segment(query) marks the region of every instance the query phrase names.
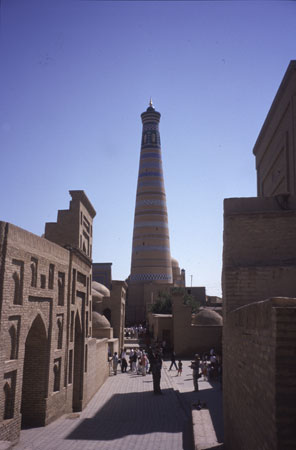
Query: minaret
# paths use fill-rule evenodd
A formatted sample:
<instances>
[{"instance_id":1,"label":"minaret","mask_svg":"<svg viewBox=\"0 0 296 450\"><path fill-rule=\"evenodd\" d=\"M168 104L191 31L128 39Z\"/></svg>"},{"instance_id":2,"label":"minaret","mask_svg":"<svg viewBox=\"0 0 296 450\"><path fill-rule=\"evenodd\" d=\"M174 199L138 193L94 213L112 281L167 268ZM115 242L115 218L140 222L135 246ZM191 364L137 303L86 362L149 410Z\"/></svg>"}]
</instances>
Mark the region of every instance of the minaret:
<instances>
[{"instance_id":1,"label":"minaret","mask_svg":"<svg viewBox=\"0 0 296 450\"><path fill-rule=\"evenodd\" d=\"M129 289L127 315L131 323L145 320L146 311L147 283L150 287L157 285L161 291L161 285L173 283L171 261L168 219L162 164L159 129L160 113L155 110L151 98L148 108L141 116L143 127L137 190L134 223L131 265L131 272L129 280Z\"/></svg>"}]
</instances>

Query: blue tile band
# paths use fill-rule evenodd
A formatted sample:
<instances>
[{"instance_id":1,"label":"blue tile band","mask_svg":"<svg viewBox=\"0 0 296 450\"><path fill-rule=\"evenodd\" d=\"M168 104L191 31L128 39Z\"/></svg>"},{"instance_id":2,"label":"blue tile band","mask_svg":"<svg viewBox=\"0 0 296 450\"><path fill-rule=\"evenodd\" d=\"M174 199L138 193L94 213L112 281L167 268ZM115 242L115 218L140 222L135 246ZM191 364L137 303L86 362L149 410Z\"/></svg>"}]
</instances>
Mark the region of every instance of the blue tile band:
<instances>
[{"instance_id":1,"label":"blue tile band","mask_svg":"<svg viewBox=\"0 0 296 450\"><path fill-rule=\"evenodd\" d=\"M172 276L168 274L155 274L148 273L144 274L134 274L130 276L130 281L132 282L151 281L164 281L171 282L172 280Z\"/></svg>"}]
</instances>

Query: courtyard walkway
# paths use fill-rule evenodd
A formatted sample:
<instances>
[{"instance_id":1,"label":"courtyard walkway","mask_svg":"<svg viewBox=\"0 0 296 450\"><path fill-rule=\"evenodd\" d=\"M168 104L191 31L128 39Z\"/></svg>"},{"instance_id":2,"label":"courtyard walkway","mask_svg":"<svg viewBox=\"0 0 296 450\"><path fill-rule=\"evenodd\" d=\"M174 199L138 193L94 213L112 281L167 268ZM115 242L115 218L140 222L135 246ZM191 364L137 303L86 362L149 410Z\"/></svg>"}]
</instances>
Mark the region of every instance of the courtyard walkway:
<instances>
[{"instance_id":1,"label":"courtyard walkway","mask_svg":"<svg viewBox=\"0 0 296 450\"><path fill-rule=\"evenodd\" d=\"M200 392L193 392L192 372L189 367L190 361L183 361L183 373L181 377L176 377L176 370L168 371L170 362L164 362L162 373L161 386L164 395L154 396L153 391L152 374L144 377L128 373L109 377L82 413L65 415L46 427L22 430L19 443L15 446L13 450L127 450L192 450L191 404L200 400L207 403L213 425L219 442L223 442L221 390L219 384L213 385L205 381L199 381Z\"/></svg>"}]
</instances>

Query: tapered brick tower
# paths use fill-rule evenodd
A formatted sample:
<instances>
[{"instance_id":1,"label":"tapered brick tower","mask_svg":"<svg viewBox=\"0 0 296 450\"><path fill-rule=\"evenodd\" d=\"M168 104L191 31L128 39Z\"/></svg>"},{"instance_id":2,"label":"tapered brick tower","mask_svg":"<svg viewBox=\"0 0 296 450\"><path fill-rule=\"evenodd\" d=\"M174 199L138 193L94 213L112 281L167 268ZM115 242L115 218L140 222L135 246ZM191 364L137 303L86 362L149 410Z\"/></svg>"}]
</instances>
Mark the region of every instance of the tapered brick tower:
<instances>
[{"instance_id":1,"label":"tapered brick tower","mask_svg":"<svg viewBox=\"0 0 296 450\"><path fill-rule=\"evenodd\" d=\"M155 110L151 100L146 112L141 114L143 128L137 190L135 211L130 278L127 311L127 317L130 322L144 321L146 317L146 304L151 302L156 291L173 282L167 209L162 164L159 129L160 113Z\"/></svg>"}]
</instances>

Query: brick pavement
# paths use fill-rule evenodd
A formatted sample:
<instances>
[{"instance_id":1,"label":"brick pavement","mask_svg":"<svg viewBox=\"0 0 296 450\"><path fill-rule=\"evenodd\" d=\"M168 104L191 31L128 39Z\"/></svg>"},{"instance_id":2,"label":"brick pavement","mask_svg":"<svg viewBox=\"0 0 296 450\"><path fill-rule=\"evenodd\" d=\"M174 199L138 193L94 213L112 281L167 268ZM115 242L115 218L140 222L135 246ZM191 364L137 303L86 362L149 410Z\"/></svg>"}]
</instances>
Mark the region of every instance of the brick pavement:
<instances>
[{"instance_id":1,"label":"brick pavement","mask_svg":"<svg viewBox=\"0 0 296 450\"><path fill-rule=\"evenodd\" d=\"M66 415L45 427L22 430L19 443L15 446L13 450L91 450L95 449L104 450L137 450L141 448L145 450L192 450L190 416L191 411L190 407L192 402L196 401L198 396L203 402L208 398L209 403L216 405L215 396L217 392L206 382L200 382L201 392L197 393L192 392L192 371L188 368L189 362L184 362L184 372L181 377L176 377L176 371L168 371L169 363L165 362L162 369L161 387L164 395L156 397L153 393L152 375L148 375L144 377L127 373L109 377L84 410L78 414Z\"/></svg>"},{"instance_id":2,"label":"brick pavement","mask_svg":"<svg viewBox=\"0 0 296 450\"><path fill-rule=\"evenodd\" d=\"M193 382L192 369L190 368L191 360L183 360L183 371L181 376L176 376L177 370L168 371L170 364L169 362L165 363L167 374L182 405L187 414L191 414L193 408L193 430L195 449L210 449L214 448L214 442L217 442L216 448L222 449L224 440L223 423L222 392L220 383L216 381L210 382L204 380L203 377L198 381L199 387L199 391L194 393L193 386ZM207 407L198 412L192 405L199 401L206 404Z\"/></svg>"}]
</instances>

